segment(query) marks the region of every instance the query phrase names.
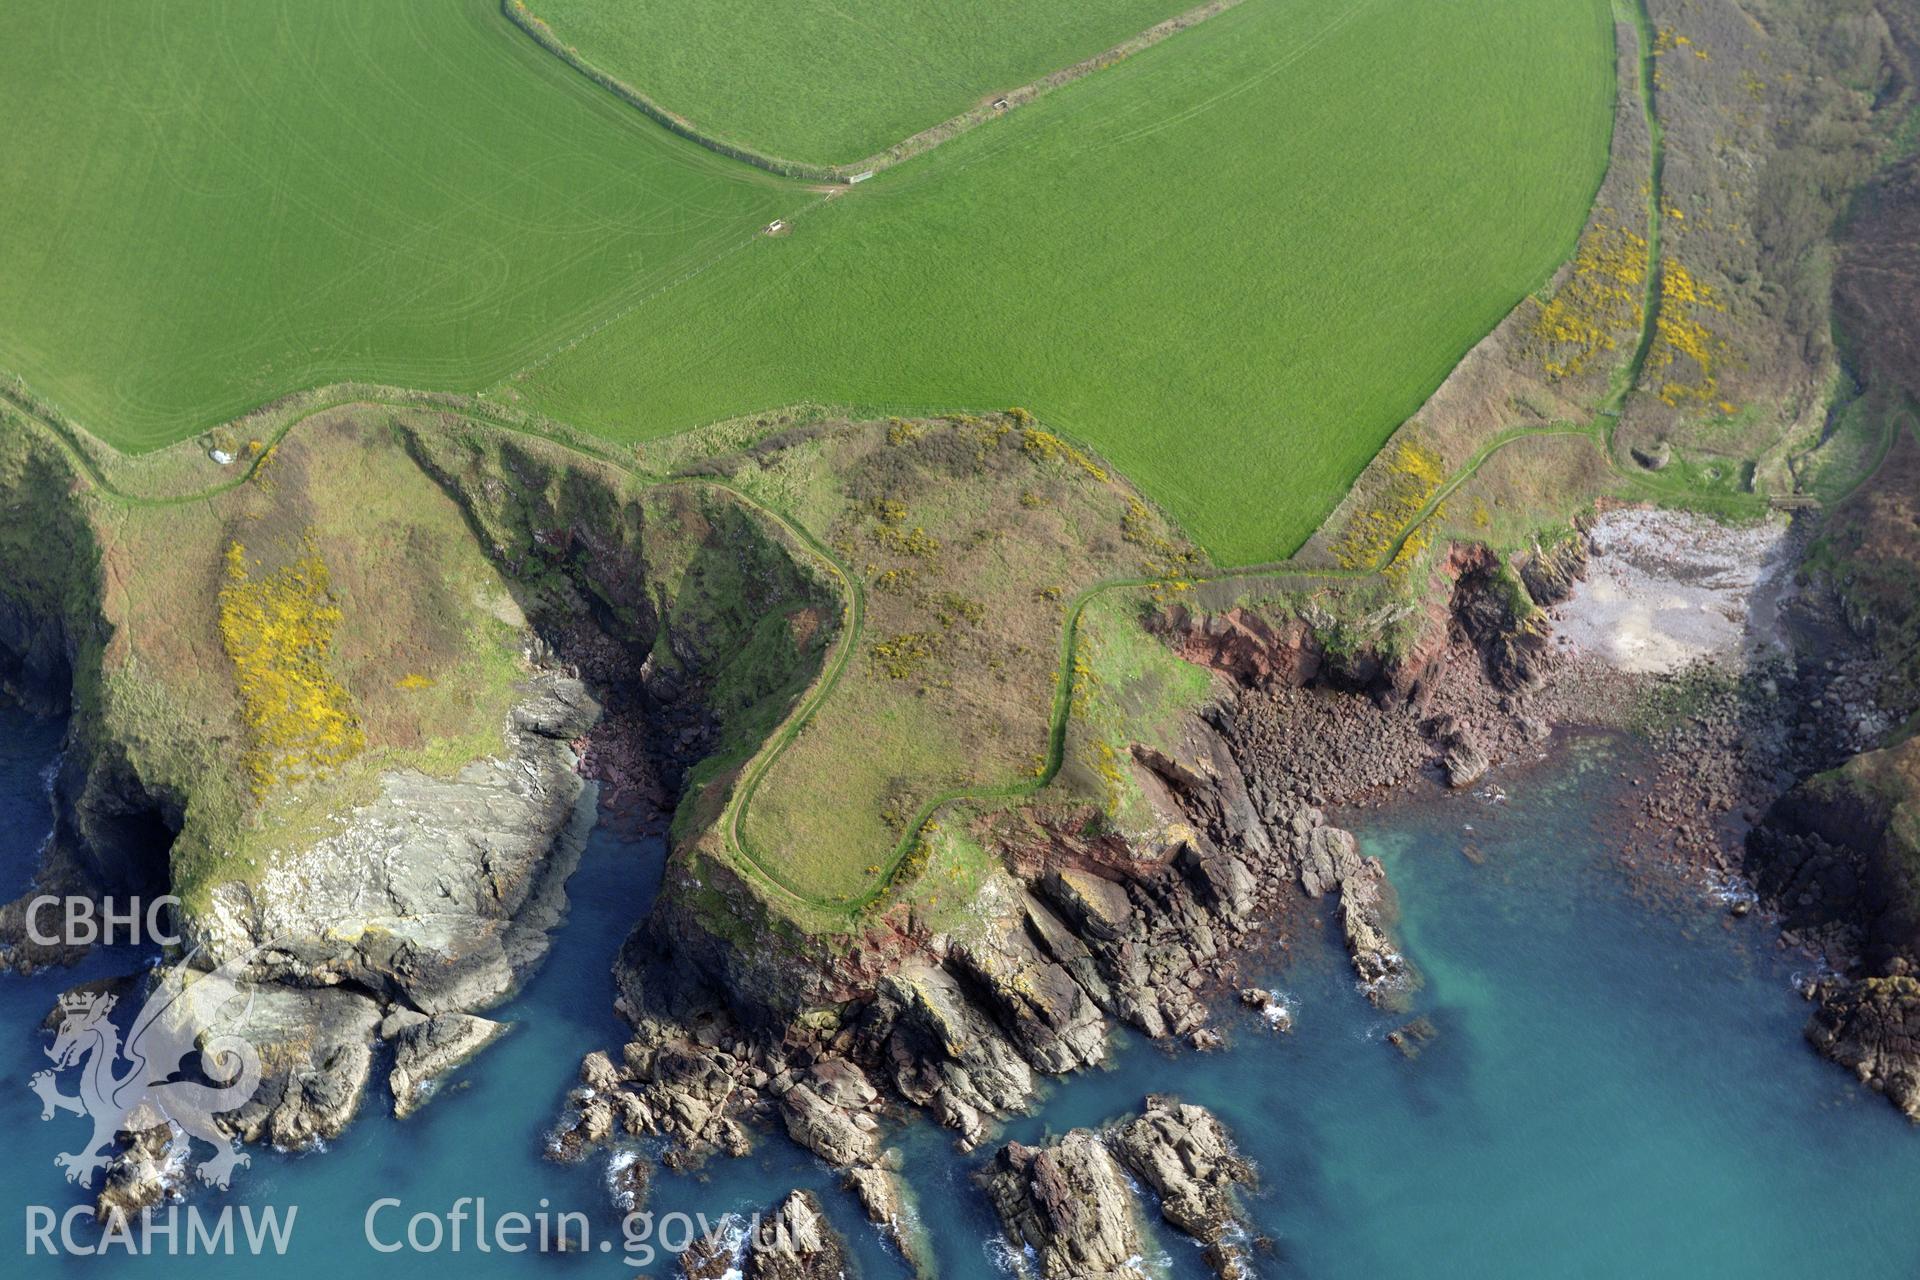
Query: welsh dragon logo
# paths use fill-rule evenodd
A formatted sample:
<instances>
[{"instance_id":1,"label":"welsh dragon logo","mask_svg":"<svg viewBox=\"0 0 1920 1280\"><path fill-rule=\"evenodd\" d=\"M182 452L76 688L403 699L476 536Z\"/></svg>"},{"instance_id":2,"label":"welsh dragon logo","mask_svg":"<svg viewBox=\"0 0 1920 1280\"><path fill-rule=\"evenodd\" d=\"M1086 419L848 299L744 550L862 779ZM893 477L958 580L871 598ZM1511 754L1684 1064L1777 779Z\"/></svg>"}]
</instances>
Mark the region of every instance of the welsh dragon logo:
<instances>
[{"instance_id":1,"label":"welsh dragon logo","mask_svg":"<svg viewBox=\"0 0 1920 1280\"><path fill-rule=\"evenodd\" d=\"M250 1163L238 1140L221 1132L213 1117L244 1106L261 1083L261 1058L252 1042L226 1028L245 1020L252 997L232 976L250 956L209 973L194 973L185 961L162 972L123 1040L111 1016L118 1000L113 995L85 992L63 994L58 1008L63 1017L48 1053L55 1068L36 1072L27 1083L43 1101L42 1120L64 1111L93 1120L92 1139L77 1151L54 1157L70 1182L91 1187L95 1173L107 1164L116 1135L170 1125L174 1155L185 1158L195 1137L215 1149L215 1155L198 1165L197 1174L208 1185L226 1189L236 1167ZM79 1066L79 1093L70 1096L59 1090L58 1073ZM184 1078L186 1060L197 1053L202 1079ZM231 1007L244 1001L247 1007L235 1016Z\"/></svg>"}]
</instances>

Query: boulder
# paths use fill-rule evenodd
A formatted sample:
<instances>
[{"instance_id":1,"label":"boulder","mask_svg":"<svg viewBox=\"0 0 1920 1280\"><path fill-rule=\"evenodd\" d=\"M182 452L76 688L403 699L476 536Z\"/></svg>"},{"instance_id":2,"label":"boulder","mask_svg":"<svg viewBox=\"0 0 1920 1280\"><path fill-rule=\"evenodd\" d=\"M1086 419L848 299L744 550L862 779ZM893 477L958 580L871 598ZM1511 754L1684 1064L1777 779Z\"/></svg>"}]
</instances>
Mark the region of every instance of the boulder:
<instances>
[{"instance_id":1,"label":"boulder","mask_svg":"<svg viewBox=\"0 0 1920 1280\"><path fill-rule=\"evenodd\" d=\"M1644 445L1635 445L1630 450L1633 460L1645 469L1656 472L1664 470L1671 462L1672 452L1669 442L1663 439Z\"/></svg>"},{"instance_id":2,"label":"boulder","mask_svg":"<svg viewBox=\"0 0 1920 1280\"><path fill-rule=\"evenodd\" d=\"M1442 765L1449 788L1458 790L1471 786L1485 775L1491 766L1491 762L1486 752L1472 740L1464 736L1446 750L1442 758Z\"/></svg>"}]
</instances>

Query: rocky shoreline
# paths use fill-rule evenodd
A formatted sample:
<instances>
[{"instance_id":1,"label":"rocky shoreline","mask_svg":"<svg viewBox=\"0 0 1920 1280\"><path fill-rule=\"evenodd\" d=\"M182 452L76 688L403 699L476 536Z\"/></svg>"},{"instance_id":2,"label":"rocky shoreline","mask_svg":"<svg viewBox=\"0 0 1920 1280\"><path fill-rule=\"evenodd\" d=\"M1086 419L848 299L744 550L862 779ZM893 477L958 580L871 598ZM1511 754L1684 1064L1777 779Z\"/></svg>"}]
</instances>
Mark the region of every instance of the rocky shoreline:
<instances>
[{"instance_id":1,"label":"rocky shoreline","mask_svg":"<svg viewBox=\"0 0 1920 1280\"><path fill-rule=\"evenodd\" d=\"M1239 989L1240 961L1282 949L1299 923L1329 908L1349 946L1358 990L1385 1008L1398 1008L1418 981L1393 941L1394 899L1383 868L1326 818L1322 805L1354 804L1428 772L1457 786L1471 785L1495 759L1539 747L1555 709L1543 692L1555 657L1529 622L1486 600L1490 565L1466 551L1451 568L1457 586L1414 661L1334 668L1307 631L1277 632L1251 617L1168 614L1162 628L1185 655L1236 677L1237 693L1183 724L1174 748L1136 751L1130 769L1175 836L1156 850L1017 812L993 831L1008 869L981 893L980 926L966 936L930 933L910 915L888 919L850 952L805 962L802 976L765 980L741 968L753 962L677 908L673 869L654 917L631 938L617 970L633 1038L616 1054L591 1054L550 1146L556 1158L578 1159L618 1137L667 1139L666 1162L681 1166L750 1149L756 1130L778 1128L868 1189L890 1185L885 1129L917 1111L952 1129L963 1149L988 1142L999 1120L1028 1108L1041 1079L1098 1064L1120 1023L1156 1039L1212 1047L1211 1006ZM1569 588L1579 563L1563 551L1553 564L1533 566L1543 594ZM812 1011L792 1017L788 999Z\"/></svg>"},{"instance_id":2,"label":"rocky shoreline","mask_svg":"<svg viewBox=\"0 0 1920 1280\"><path fill-rule=\"evenodd\" d=\"M1859 661L1797 671L1747 645L1749 625L1733 624L1740 652L1727 663L1693 652L1677 670L1626 670L1560 639L1580 632L1578 588L1601 541L1591 531L1512 567L1476 547L1454 548L1417 642L1393 658L1331 651L1308 625L1276 625L1254 612L1165 610L1156 626L1180 655L1229 677L1231 693L1181 723L1174 745L1136 749L1126 766L1170 834L1150 849L1061 815L1007 812L989 834L1006 867L981 891L977 926L961 934L935 932L908 910L886 914L848 949L741 949L689 908L692 871L676 859L653 915L634 930L615 968L633 1037L616 1052L589 1055L550 1143L555 1158L579 1159L621 1136L666 1140L662 1159L676 1167L751 1150L757 1131L778 1128L840 1170L873 1222L913 1258L912 1221L885 1134L910 1114L928 1114L973 1149L1031 1103L1042 1080L1100 1063L1118 1026L1204 1050L1218 1043L1211 1008L1239 988L1241 960L1283 951L1304 922L1331 911L1366 999L1396 1009L1420 981L1393 940L1394 895L1383 868L1325 816L1330 809L1375 801L1423 777L1452 788L1477 786L1491 767L1539 758L1559 726L1632 724L1650 734L1660 766L1629 852L1666 866L1754 876L1774 904L1800 876L1768 877L1797 809L1782 798L1805 770L1841 759L1875 721L1847 691L1861 684ZM473 766L452 782L395 778L338 833L278 868L264 893L224 885L194 940L216 959L253 955L242 978L255 985L268 1083L234 1122L243 1139L298 1146L340 1131L371 1082L375 1043L390 1048L389 1090L401 1115L430 1098L434 1081L505 1030L478 1012L506 995L541 955L593 808L587 773L616 820L656 825L684 770L712 747L716 731L695 686L665 675L631 681L632 651L588 626L566 633L514 713L507 757ZM1920 1010L1920 991L1897 969L1867 985L1847 980L1817 993L1814 1042L1913 1109L1920 1093L1905 1035ZM140 1133L114 1165L103 1206L137 1207L178 1187L167 1143ZM1812 921L1792 926L1851 963L1844 937ZM1665 700L1684 709L1652 726L1634 720ZM414 845L454 852L455 862L405 855ZM1822 917L1827 927L1858 913L1853 901ZM1416 1053L1424 1038L1412 1027L1396 1046ZM1665 547L1669 575L1692 572ZM644 1198L645 1170L625 1181ZM1743 609L1755 579L1736 582Z\"/></svg>"},{"instance_id":3,"label":"rocky shoreline","mask_svg":"<svg viewBox=\"0 0 1920 1280\"><path fill-rule=\"evenodd\" d=\"M1392 943L1393 895L1382 868L1325 818L1326 808L1374 801L1423 776L1436 785L1476 786L1490 767L1539 759L1558 728L1630 727L1647 735L1659 768L1626 858L1644 857L1675 874L1707 866L1733 879L1752 869L1758 832L1779 830L1777 807L1802 772L1843 756L1853 739L1788 727L1783 714L1848 688L1858 670L1845 659L1798 676L1781 674L1790 649L1769 639L1783 610L1807 627L1831 613L1782 589L1754 604L1755 585L1784 587L1785 542L1767 572L1737 576L1721 607L1734 643L1653 670L1625 668L1555 639L1588 568L1585 539L1521 567L1537 612L1521 615L1492 595L1482 554L1463 549L1450 560L1451 602L1410 659L1376 664L1329 661L1308 630L1275 628L1252 616L1167 614L1162 629L1185 656L1234 677L1235 695L1183 726L1178 750L1137 751L1131 767L1181 838L1155 851L1024 817L998 827L1009 871L977 936L926 935L909 920L808 973L814 1015L784 1021L751 980L729 989L739 957L711 958L696 925L667 904L622 955L623 1010L637 1031L618 1056L592 1055L553 1142L556 1155L576 1159L620 1133L668 1139L670 1164L749 1150L756 1129L776 1126L847 1174L878 1221L888 1220L886 1128L919 1111L952 1129L963 1148L988 1142L998 1120L1028 1107L1040 1079L1095 1065L1121 1022L1154 1039L1211 1047L1210 1007L1236 984L1239 958L1284 948L1299 923L1330 902L1364 994L1391 1009L1418 980ZM1824 994L1810 1034L1815 1044L1908 1104L1920 1096L1920 1074L1897 1046L1920 1018L1920 987L1899 976ZM1024 1148L995 1157L1010 1232L1031 1244L1044 1214L1028 1191L1046 1160L1095 1204L1108 1171L1084 1138L1046 1154ZM1087 1239L1063 1247L1062 1274L1095 1274L1133 1239L1111 1214L1099 1213ZM1717 534L1682 522L1664 572L1686 578ZM1412 1057L1431 1031L1412 1027L1390 1042ZM1843 698L1832 724L1857 724L1859 708ZM1686 713L1648 717L1678 700Z\"/></svg>"}]
</instances>

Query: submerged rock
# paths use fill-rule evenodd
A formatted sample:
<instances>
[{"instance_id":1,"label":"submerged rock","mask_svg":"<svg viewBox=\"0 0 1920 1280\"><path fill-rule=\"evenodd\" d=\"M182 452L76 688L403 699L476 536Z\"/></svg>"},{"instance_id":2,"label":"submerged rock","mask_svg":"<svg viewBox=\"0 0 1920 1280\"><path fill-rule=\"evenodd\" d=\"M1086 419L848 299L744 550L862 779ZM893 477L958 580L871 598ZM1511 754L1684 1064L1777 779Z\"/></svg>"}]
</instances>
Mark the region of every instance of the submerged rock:
<instances>
[{"instance_id":1,"label":"submerged rock","mask_svg":"<svg viewBox=\"0 0 1920 1280\"><path fill-rule=\"evenodd\" d=\"M1247 987L1238 992L1242 1004L1260 1013L1273 1031L1290 1032L1293 1028L1293 1012L1291 1007L1280 993L1263 988Z\"/></svg>"},{"instance_id":2,"label":"submerged rock","mask_svg":"<svg viewBox=\"0 0 1920 1280\"><path fill-rule=\"evenodd\" d=\"M1418 1058L1427 1046L1438 1038L1438 1029L1430 1017L1424 1015L1388 1033L1387 1042L1409 1060Z\"/></svg>"},{"instance_id":3,"label":"submerged rock","mask_svg":"<svg viewBox=\"0 0 1920 1280\"><path fill-rule=\"evenodd\" d=\"M723 1280L741 1275L735 1265L740 1241L731 1238L721 1231L697 1238L680 1256L680 1272L685 1280Z\"/></svg>"},{"instance_id":4,"label":"submerged rock","mask_svg":"<svg viewBox=\"0 0 1920 1280\"><path fill-rule=\"evenodd\" d=\"M636 1149L626 1148L614 1152L609 1159L604 1180L611 1202L623 1215L635 1212L645 1205L650 1188L652 1175L652 1163Z\"/></svg>"}]
</instances>

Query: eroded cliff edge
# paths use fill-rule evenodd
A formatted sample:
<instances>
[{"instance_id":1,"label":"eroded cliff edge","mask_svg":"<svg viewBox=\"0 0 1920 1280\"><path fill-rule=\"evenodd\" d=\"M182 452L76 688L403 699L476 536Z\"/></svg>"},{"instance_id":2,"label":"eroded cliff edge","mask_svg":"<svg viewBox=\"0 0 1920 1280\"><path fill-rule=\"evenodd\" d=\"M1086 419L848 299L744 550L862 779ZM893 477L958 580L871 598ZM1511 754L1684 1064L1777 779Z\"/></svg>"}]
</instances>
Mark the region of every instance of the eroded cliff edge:
<instances>
[{"instance_id":1,"label":"eroded cliff edge","mask_svg":"<svg viewBox=\"0 0 1920 1280\"><path fill-rule=\"evenodd\" d=\"M708 710L714 693L766 716L810 678L832 618L809 643L755 643L754 627L833 600L754 513L710 486L632 487L618 470L517 449L441 415L349 406L313 417L274 446L251 441L241 480L174 500L131 500L76 467L70 448L10 410L1 441L0 678L28 708L68 718L54 794L58 824L31 892L0 910L0 954L10 968L69 961L80 946L35 942L25 912L34 897L178 897L172 956L244 993L244 1034L262 1056L262 1087L227 1122L241 1138L298 1147L341 1130L378 1074L402 1115L431 1098L436 1080L507 1029L486 1017L543 957L605 776L609 809L631 803L623 790L677 786L669 754L633 737L636 716L680 744L724 748L732 725ZM163 1164L142 1138L109 1174L124 1204L163 1194ZM168 461L220 475L198 450ZM587 689L592 680L616 693L606 708Z\"/></svg>"}]
</instances>

